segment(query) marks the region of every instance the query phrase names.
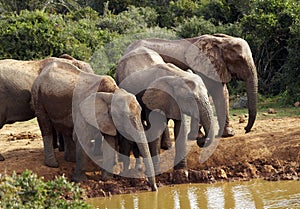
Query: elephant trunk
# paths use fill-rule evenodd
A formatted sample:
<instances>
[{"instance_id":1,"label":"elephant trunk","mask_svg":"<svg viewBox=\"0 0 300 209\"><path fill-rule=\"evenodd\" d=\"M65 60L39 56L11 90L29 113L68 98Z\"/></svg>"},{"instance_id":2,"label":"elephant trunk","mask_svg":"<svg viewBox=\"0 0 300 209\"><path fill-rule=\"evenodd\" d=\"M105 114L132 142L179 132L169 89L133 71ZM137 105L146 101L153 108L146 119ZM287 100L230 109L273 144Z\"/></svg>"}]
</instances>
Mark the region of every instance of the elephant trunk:
<instances>
[{"instance_id":1,"label":"elephant trunk","mask_svg":"<svg viewBox=\"0 0 300 209\"><path fill-rule=\"evenodd\" d=\"M202 125L205 132L205 136L201 138L197 138L197 143L199 147L206 147L210 145L214 139L215 135L214 130L214 121L212 108L210 104L205 102L199 109L200 122Z\"/></svg>"},{"instance_id":2,"label":"elephant trunk","mask_svg":"<svg viewBox=\"0 0 300 209\"><path fill-rule=\"evenodd\" d=\"M157 191L157 187L155 179L155 174L154 170L153 163L150 152L146 136L144 132L141 132L140 135L139 140L142 140L139 142L137 142L137 145L140 152L140 155L143 157L145 166L146 168L146 173L148 177L148 180L150 184L152 191Z\"/></svg>"},{"instance_id":3,"label":"elephant trunk","mask_svg":"<svg viewBox=\"0 0 300 209\"><path fill-rule=\"evenodd\" d=\"M191 139L196 139L199 147L206 147L210 145L214 139L215 136L214 129L213 113L212 108L209 102L204 100L202 101L198 100L197 103L198 107L198 111L194 111L196 115L191 114L191 119L190 132L188 138ZM199 122L203 127L205 132L205 136L204 137L198 134L202 132L199 130Z\"/></svg>"},{"instance_id":4,"label":"elephant trunk","mask_svg":"<svg viewBox=\"0 0 300 209\"><path fill-rule=\"evenodd\" d=\"M256 117L257 111L257 99L258 85L258 81L256 71L254 66L254 68L252 72L253 73L251 77L246 80L246 88L248 104L248 115L249 113L248 123L246 127L245 128L246 133L250 132L252 127L253 127Z\"/></svg>"}]
</instances>

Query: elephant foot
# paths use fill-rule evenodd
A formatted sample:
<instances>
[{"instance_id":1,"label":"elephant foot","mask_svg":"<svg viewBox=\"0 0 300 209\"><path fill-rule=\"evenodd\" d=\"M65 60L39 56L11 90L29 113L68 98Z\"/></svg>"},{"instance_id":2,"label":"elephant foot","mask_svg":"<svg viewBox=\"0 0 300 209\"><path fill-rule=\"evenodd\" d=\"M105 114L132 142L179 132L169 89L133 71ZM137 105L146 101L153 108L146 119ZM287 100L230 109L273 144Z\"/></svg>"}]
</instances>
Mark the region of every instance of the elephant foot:
<instances>
[{"instance_id":1,"label":"elephant foot","mask_svg":"<svg viewBox=\"0 0 300 209\"><path fill-rule=\"evenodd\" d=\"M189 179L188 170L184 169L180 169L178 170L174 170L173 173L173 180L172 178L173 183L177 184L188 183L189 181Z\"/></svg>"},{"instance_id":2,"label":"elephant foot","mask_svg":"<svg viewBox=\"0 0 300 209\"><path fill-rule=\"evenodd\" d=\"M67 147L64 152L64 159L68 162L76 162L76 148L73 148Z\"/></svg>"},{"instance_id":3,"label":"elephant foot","mask_svg":"<svg viewBox=\"0 0 300 209\"><path fill-rule=\"evenodd\" d=\"M222 134L223 139L224 138L229 137L231 137L235 135L235 133L232 127L228 126L227 125L224 129L223 133Z\"/></svg>"},{"instance_id":4,"label":"elephant foot","mask_svg":"<svg viewBox=\"0 0 300 209\"><path fill-rule=\"evenodd\" d=\"M161 139L161 149L166 150L168 150L172 148L172 144L169 132L169 130L170 129L166 128L163 133Z\"/></svg>"},{"instance_id":5,"label":"elephant foot","mask_svg":"<svg viewBox=\"0 0 300 209\"><path fill-rule=\"evenodd\" d=\"M75 171L72 177L72 181L77 182L83 182L88 180L88 179L84 171L77 171L77 172Z\"/></svg>"},{"instance_id":6,"label":"elephant foot","mask_svg":"<svg viewBox=\"0 0 300 209\"><path fill-rule=\"evenodd\" d=\"M144 169L143 170L143 166L140 162L139 164L136 164L135 169L139 171L143 171Z\"/></svg>"},{"instance_id":7,"label":"elephant foot","mask_svg":"<svg viewBox=\"0 0 300 209\"><path fill-rule=\"evenodd\" d=\"M0 153L0 161L4 161L5 159Z\"/></svg>"},{"instance_id":8,"label":"elephant foot","mask_svg":"<svg viewBox=\"0 0 300 209\"><path fill-rule=\"evenodd\" d=\"M166 150L170 150L172 148L172 144L167 142L163 143L161 143L161 149Z\"/></svg>"},{"instance_id":9,"label":"elephant foot","mask_svg":"<svg viewBox=\"0 0 300 209\"><path fill-rule=\"evenodd\" d=\"M72 155L70 155L65 152L64 157L64 159L68 162L76 162L76 156L71 154Z\"/></svg>"},{"instance_id":10,"label":"elephant foot","mask_svg":"<svg viewBox=\"0 0 300 209\"><path fill-rule=\"evenodd\" d=\"M179 170L188 168L187 167L187 163L186 159L182 159L184 160L181 160L178 164L174 165L174 170Z\"/></svg>"},{"instance_id":11,"label":"elephant foot","mask_svg":"<svg viewBox=\"0 0 300 209\"><path fill-rule=\"evenodd\" d=\"M46 166L54 168L58 168L59 166L59 164L57 160L55 159L45 159L45 162Z\"/></svg>"},{"instance_id":12,"label":"elephant foot","mask_svg":"<svg viewBox=\"0 0 300 209\"><path fill-rule=\"evenodd\" d=\"M188 140L193 141L198 140L200 138L204 138L205 135L201 132L203 131L198 130L200 131L196 134L198 135L195 135L191 133L189 133L188 138Z\"/></svg>"},{"instance_id":13,"label":"elephant foot","mask_svg":"<svg viewBox=\"0 0 300 209\"><path fill-rule=\"evenodd\" d=\"M103 181L107 181L113 179L113 174L108 172L109 171L107 171L103 169L102 168L102 173L101 178Z\"/></svg>"},{"instance_id":14,"label":"elephant foot","mask_svg":"<svg viewBox=\"0 0 300 209\"><path fill-rule=\"evenodd\" d=\"M199 139L197 136L197 144L200 148L207 147L212 143L212 139L203 137L199 137Z\"/></svg>"}]
</instances>

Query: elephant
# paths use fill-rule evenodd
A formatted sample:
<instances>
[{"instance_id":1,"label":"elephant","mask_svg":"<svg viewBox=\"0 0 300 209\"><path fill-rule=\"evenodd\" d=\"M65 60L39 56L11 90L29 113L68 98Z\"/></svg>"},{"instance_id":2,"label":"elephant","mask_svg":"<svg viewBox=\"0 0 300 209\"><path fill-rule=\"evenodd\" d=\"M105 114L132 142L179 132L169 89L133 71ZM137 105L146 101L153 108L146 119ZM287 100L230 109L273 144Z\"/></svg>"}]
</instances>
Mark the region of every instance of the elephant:
<instances>
[{"instance_id":1,"label":"elephant","mask_svg":"<svg viewBox=\"0 0 300 209\"><path fill-rule=\"evenodd\" d=\"M197 143L200 147L207 146L214 140L214 129L212 108L209 101L207 90L201 78L193 73L183 71L171 63L165 63L161 60L155 60L156 53L150 54L149 49L145 48L138 48L120 60L116 72L117 82L121 88L125 89L131 93L135 94L143 109L144 114L143 118L148 126L147 137L148 138L150 151L153 158L155 171L159 173L159 164L160 144L161 135L166 127L166 122L163 118L174 119L175 151L174 169L186 169L186 141L188 138L193 139L197 139ZM128 170L128 157L134 144L123 139L120 146L121 157L123 155L124 168ZM152 63L152 67L144 68L141 64L141 68L132 68L131 61L126 58L135 56L139 56L138 62L142 60L146 60ZM198 138L199 122L203 125L205 132L204 138ZM185 121L185 115L191 116L190 131L188 134L188 125ZM135 157L138 158L138 152L134 151ZM152 116L153 120L149 120Z\"/></svg>"},{"instance_id":2,"label":"elephant","mask_svg":"<svg viewBox=\"0 0 300 209\"><path fill-rule=\"evenodd\" d=\"M66 54L60 56L60 58L52 57L46 58L41 60L29 61L23 61L11 59L5 59L0 61L0 98L1 102L0 111L0 129L6 124L11 124L18 121L25 121L31 119L35 117L35 112L32 106L31 101L31 91L32 85L34 81L37 77L45 65L54 61L59 60L71 63L75 65L84 71L88 72L93 73L93 71L89 64L85 62L77 60L74 58ZM4 158L0 153L0 159L4 161Z\"/></svg>"},{"instance_id":3,"label":"elephant","mask_svg":"<svg viewBox=\"0 0 300 209\"><path fill-rule=\"evenodd\" d=\"M137 41L128 46L124 54L124 57L138 48L143 47L150 50L153 55L153 51L159 54L161 59L165 62L174 64L183 70L191 69L196 74L202 78L212 98L217 111L219 126L224 128L219 130L219 134L226 138L235 134L229 123L229 97L226 83L230 82L231 78L235 78L245 81L248 101L248 114L249 112L248 122L245 128L246 133L250 132L255 122L257 111L257 101L258 81L256 67L254 63L249 45L244 39L222 34L216 34L212 35L202 35L198 37L176 40L152 39L146 39ZM141 60L137 57L133 56L131 61L133 66L137 63L138 66L142 65L144 67L148 64L153 64L147 60ZM226 114L225 122L222 118L224 113ZM155 60L158 60L157 55ZM218 85L219 82L223 85Z\"/></svg>"},{"instance_id":4,"label":"elephant","mask_svg":"<svg viewBox=\"0 0 300 209\"><path fill-rule=\"evenodd\" d=\"M120 133L137 142L139 149L145 159L145 164L147 173L152 190L157 190L153 165L146 137L141 120L141 108L134 95L133 95L118 87L112 77L104 75L98 75L84 72L80 70L75 66L69 63L59 61L55 61L45 66L40 74L33 83L32 90L32 98L39 126L42 134L44 144L45 164L51 167L57 167L58 163L52 148L53 128L63 134L65 141L70 140L75 142L75 146L73 150L69 149L71 155L75 155L76 160L74 173L72 179L75 181L84 181L88 178L85 173L87 165L90 159L94 161L90 147L91 141L100 135L105 137L102 143L103 159L102 168L106 168L102 172L102 177L106 179L111 176L117 139Z\"/></svg>"}]
</instances>

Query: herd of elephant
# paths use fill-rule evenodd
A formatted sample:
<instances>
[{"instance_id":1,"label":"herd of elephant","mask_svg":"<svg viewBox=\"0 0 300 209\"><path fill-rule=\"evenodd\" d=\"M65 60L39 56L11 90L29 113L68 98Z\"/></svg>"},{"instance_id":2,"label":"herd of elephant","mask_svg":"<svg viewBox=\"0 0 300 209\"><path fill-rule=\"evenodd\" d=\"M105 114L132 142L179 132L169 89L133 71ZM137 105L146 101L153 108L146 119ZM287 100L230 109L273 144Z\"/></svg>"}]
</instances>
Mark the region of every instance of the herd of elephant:
<instances>
[{"instance_id":1,"label":"herd of elephant","mask_svg":"<svg viewBox=\"0 0 300 209\"><path fill-rule=\"evenodd\" d=\"M116 82L112 77L105 75L96 75L90 65L65 54L58 58L52 57L34 61L23 61L10 59L0 60L0 129L3 125L13 123L17 121L25 121L36 117L42 134L44 149L45 165L52 167L59 167L54 151L58 135L63 146L65 160L76 162L72 180L77 181L83 181L87 179L85 172L87 165L96 152L100 153L102 161L102 179L111 178L117 153L119 153L119 161L123 161L124 169L129 169L129 156L132 150L137 161L136 166L140 163L138 156L142 156L151 189L156 191L155 175L160 174L160 151L163 145L166 150L171 146L167 125L170 118L174 121L175 154L174 161L174 171L181 169L186 169L186 140L196 140L199 147L208 147L216 136L228 137L234 135L234 131L229 122L229 97L226 85L233 77L245 81L248 101L248 123L245 129L246 133L250 131L255 121L256 115L258 81L256 69L249 46L245 40L223 34L214 34L179 40L148 39L140 40L128 46L117 66L116 73ZM215 133L214 116L209 94L213 101L218 121L219 131ZM201 126L205 133L201 135ZM0 160L5 159L0 153Z\"/></svg>"}]
</instances>

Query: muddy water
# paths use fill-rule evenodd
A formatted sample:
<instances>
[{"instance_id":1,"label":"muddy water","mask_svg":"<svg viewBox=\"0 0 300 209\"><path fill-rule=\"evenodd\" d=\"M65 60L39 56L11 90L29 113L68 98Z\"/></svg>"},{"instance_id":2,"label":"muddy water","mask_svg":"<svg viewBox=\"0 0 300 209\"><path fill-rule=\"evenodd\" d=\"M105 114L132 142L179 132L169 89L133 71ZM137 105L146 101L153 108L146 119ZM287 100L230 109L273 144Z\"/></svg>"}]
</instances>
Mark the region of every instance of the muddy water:
<instances>
[{"instance_id":1,"label":"muddy water","mask_svg":"<svg viewBox=\"0 0 300 209\"><path fill-rule=\"evenodd\" d=\"M236 182L226 183L204 184L196 184L178 185L170 187L161 187L158 192L148 192L125 195L117 195L107 198L98 198L90 199L89 202L97 208L102 209L180 209L215 208L296 208L300 208L300 181L287 181L269 182L261 180L254 180L249 182Z\"/></svg>"}]
</instances>

